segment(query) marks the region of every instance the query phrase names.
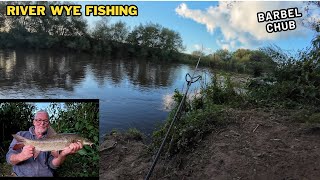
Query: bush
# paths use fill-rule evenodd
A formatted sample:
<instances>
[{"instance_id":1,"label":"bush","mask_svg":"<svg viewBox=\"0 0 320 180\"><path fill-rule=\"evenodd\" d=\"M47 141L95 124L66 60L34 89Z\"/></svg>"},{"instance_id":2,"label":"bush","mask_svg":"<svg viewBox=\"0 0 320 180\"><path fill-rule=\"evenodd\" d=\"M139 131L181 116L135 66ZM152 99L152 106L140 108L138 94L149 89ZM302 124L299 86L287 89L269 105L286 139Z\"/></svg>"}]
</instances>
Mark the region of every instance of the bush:
<instances>
[{"instance_id":1,"label":"bush","mask_svg":"<svg viewBox=\"0 0 320 180\"><path fill-rule=\"evenodd\" d=\"M290 58L286 61L279 63L278 67L275 70L273 75L270 75L265 78L256 79L251 81L249 87L249 95L251 99L255 102L266 103L273 103L291 105L295 106L298 104L310 104L315 105L320 103L320 62L317 56L316 52L312 51L308 53L301 53L299 59ZM281 55L284 57L286 55Z\"/></svg>"},{"instance_id":2,"label":"bush","mask_svg":"<svg viewBox=\"0 0 320 180\"><path fill-rule=\"evenodd\" d=\"M78 151L78 153L68 157L62 166L57 170L56 175L66 177L70 176L75 177L98 177L99 163L99 155L98 151L99 143L99 108L97 103L93 102L85 102L81 103L67 103L65 108L59 107L56 103L51 104L51 109L56 116L51 117L53 121L52 126L58 133L78 133L83 137L88 139L94 143L92 147L84 146L84 148ZM70 171L70 168L73 168L73 171Z\"/></svg>"},{"instance_id":3,"label":"bush","mask_svg":"<svg viewBox=\"0 0 320 180\"><path fill-rule=\"evenodd\" d=\"M202 90L199 97L191 99L185 101L182 109L181 116L177 117L175 124L169 135L167 142L164 147L164 151L167 151L171 155L181 152L192 151L196 145L200 142L207 133L212 131L214 128L225 125L228 123L225 119L224 110L225 107L242 102L242 97L235 92L232 83L228 77L224 85L218 85L215 78L213 83ZM166 122L158 130L153 132L153 140L151 148L158 149L172 121L183 96L179 91L175 90L174 99L177 105L170 113Z\"/></svg>"}]
</instances>

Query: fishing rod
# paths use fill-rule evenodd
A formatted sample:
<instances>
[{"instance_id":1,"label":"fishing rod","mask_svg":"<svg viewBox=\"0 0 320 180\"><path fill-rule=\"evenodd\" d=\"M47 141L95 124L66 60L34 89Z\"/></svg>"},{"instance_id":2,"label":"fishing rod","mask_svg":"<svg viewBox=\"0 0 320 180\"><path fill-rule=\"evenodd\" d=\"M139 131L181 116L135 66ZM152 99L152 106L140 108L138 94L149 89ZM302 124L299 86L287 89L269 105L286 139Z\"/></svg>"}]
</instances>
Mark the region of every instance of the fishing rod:
<instances>
[{"instance_id":1,"label":"fishing rod","mask_svg":"<svg viewBox=\"0 0 320 180\"><path fill-rule=\"evenodd\" d=\"M187 87L184 95L177 109L173 119L165 136L158 151L154 161L145 179L145 180L149 180L150 177L157 162L164 145L167 138L170 132L172 127L176 120L180 111L181 111L182 107L187 95L189 88L191 85L193 83L197 81L202 77L200 76L198 76L194 77L195 73L197 69L203 53L201 52L195 68L191 77L189 73L186 74L185 79L187 82ZM188 76L191 79L189 80L188 81ZM203 48L202 49L203 51Z\"/></svg>"}]
</instances>

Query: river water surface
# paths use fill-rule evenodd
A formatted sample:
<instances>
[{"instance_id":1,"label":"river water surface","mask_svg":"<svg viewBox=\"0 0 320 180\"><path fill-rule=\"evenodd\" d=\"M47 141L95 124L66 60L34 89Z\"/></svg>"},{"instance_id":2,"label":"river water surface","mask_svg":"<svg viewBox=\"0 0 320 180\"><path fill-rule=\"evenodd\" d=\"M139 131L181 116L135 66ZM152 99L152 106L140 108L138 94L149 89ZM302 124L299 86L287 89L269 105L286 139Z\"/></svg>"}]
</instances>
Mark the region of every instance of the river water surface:
<instances>
[{"instance_id":1,"label":"river water surface","mask_svg":"<svg viewBox=\"0 0 320 180\"><path fill-rule=\"evenodd\" d=\"M149 136L159 123L163 122L167 117L170 103L172 102L170 97L176 88L181 91L186 89L185 77L186 73L193 74L194 66L181 64L153 62L136 59L106 59L80 53L70 53L54 52L41 50L37 51L5 50L0 50L0 98L5 99L41 99L45 98L64 99L99 99L100 105L100 139L104 134L109 133L112 129L125 130L129 128L136 128ZM208 81L211 73L209 69L203 68L199 68L196 74L201 76ZM201 83L194 83L191 87L189 92L194 92L200 87Z\"/></svg>"}]
</instances>

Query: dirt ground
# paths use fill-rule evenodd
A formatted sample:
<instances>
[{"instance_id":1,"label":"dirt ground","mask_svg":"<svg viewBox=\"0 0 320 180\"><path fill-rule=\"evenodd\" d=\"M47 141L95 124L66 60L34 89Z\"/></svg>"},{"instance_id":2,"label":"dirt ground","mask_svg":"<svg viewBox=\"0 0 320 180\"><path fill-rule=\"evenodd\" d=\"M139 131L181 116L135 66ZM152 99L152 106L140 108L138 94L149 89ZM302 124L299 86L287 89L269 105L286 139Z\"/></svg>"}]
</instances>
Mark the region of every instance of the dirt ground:
<instances>
[{"instance_id":1,"label":"dirt ground","mask_svg":"<svg viewBox=\"0 0 320 180\"><path fill-rule=\"evenodd\" d=\"M159 159L157 164L150 179L194 179L245 180L243 179L256 180L262 180L266 179L275 180L316 180L320 179L320 125L310 125L303 123L297 123L295 119L297 111L293 110L265 109L237 110L229 110L229 118L233 119L233 123L223 128L217 129L203 139L193 152L183 154L179 154L170 159ZM129 140L120 136L108 136L106 141L101 145L100 158L100 179L144 179L152 162L152 154L148 153L147 146L140 141Z\"/></svg>"}]
</instances>

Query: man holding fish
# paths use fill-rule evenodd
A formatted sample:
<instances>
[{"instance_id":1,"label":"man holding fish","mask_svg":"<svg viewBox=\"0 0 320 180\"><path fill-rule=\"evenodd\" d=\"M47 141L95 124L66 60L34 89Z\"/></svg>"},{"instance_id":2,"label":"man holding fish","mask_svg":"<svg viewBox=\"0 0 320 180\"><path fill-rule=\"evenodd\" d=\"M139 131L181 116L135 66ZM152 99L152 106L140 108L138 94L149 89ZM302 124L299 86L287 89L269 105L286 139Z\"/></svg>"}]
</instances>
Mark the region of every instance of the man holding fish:
<instances>
[{"instance_id":1,"label":"man holding fish","mask_svg":"<svg viewBox=\"0 0 320 180\"><path fill-rule=\"evenodd\" d=\"M29 128L29 131L21 131L14 135L13 134L14 138L10 145L9 150L6 156L6 159L9 164L13 165L14 176L26 176L30 177L39 176L53 176L53 170L58 168L64 161L68 155L76 153L79 150L85 145L92 145L92 143L86 139L82 138L75 134L57 134L50 126L49 120L49 116L47 112L42 110L37 112L33 121L33 126Z\"/></svg>"}]
</instances>

